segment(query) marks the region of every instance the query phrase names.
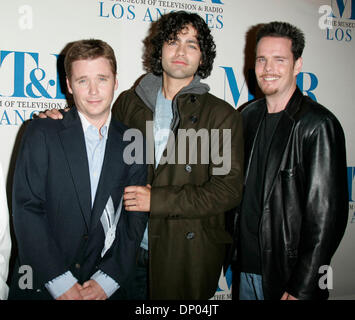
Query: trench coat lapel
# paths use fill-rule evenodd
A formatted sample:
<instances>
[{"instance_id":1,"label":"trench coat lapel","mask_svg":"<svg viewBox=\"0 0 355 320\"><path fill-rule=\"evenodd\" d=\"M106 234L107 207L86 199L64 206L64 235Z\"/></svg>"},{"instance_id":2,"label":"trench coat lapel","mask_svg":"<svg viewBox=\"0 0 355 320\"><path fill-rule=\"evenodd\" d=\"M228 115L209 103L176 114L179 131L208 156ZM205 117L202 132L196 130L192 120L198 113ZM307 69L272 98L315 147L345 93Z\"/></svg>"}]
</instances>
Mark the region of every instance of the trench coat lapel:
<instances>
[{"instance_id":1,"label":"trench coat lapel","mask_svg":"<svg viewBox=\"0 0 355 320\"><path fill-rule=\"evenodd\" d=\"M84 135L80 119L76 110L76 108L72 108L65 116L62 122L64 127L64 129L58 133L60 138L71 174L73 182L81 209L81 213L85 221L87 228L89 227L91 214L91 193L89 171L87 155Z\"/></svg>"},{"instance_id":2,"label":"trench coat lapel","mask_svg":"<svg viewBox=\"0 0 355 320\"><path fill-rule=\"evenodd\" d=\"M179 98L178 107L180 118L179 122L183 121L188 124L183 126L184 130L191 128L197 130L197 127L202 127L199 124L199 110L201 110L199 98L197 98L197 95L189 95ZM178 129L170 133L167 145L164 150L163 155L167 155L167 150L169 143L172 147L172 151L167 160L168 162L158 166L155 171L155 175L159 175L161 173L165 166L169 165L169 163L176 164L178 163L178 156L179 152L178 147L179 141ZM188 148L188 142L185 150L181 150L186 154L183 155L186 160L184 164L188 164L188 155L189 157Z\"/></svg>"}]
</instances>

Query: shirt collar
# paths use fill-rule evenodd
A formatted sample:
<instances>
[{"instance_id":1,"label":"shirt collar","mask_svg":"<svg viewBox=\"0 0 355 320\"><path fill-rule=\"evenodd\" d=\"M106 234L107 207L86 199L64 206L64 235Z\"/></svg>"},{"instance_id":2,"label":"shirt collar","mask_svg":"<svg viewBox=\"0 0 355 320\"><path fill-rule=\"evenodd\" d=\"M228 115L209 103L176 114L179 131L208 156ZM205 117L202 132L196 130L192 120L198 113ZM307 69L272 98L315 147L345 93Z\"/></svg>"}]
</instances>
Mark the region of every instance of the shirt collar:
<instances>
[{"instance_id":1,"label":"shirt collar","mask_svg":"<svg viewBox=\"0 0 355 320\"><path fill-rule=\"evenodd\" d=\"M84 133L84 135L90 126L91 126L95 128L79 110L78 113L81 121ZM108 128L111 120L112 115L110 110L110 112L109 115L105 123L100 130L103 137L106 137L107 135Z\"/></svg>"}]
</instances>

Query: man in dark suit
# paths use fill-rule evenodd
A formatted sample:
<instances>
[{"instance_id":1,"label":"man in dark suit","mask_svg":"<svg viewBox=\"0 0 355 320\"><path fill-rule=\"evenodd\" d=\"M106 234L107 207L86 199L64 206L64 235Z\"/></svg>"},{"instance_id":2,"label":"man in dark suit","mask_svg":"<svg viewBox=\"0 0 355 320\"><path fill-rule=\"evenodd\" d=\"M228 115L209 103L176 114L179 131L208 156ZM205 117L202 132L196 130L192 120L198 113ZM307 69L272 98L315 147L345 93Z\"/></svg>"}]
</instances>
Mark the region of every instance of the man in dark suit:
<instances>
[{"instance_id":1,"label":"man in dark suit","mask_svg":"<svg viewBox=\"0 0 355 320\"><path fill-rule=\"evenodd\" d=\"M60 122L50 119L37 119L29 123L23 138L14 176L13 199L13 217L15 232L18 243L19 255L10 291L10 298L15 299L102 299L119 297L120 287L124 287L134 266L138 247L142 239L148 218L147 214L139 212L126 212L122 203L123 188L128 185L146 185L146 165L134 163L130 165L123 159L124 149L129 143L122 140L126 127L111 117L111 104L117 85L115 56L111 47L101 40L81 40L72 44L65 57L65 66L68 90L73 95L76 107L71 109ZM29 281L23 281L23 270L31 270L34 278Z\"/></svg>"}]
</instances>

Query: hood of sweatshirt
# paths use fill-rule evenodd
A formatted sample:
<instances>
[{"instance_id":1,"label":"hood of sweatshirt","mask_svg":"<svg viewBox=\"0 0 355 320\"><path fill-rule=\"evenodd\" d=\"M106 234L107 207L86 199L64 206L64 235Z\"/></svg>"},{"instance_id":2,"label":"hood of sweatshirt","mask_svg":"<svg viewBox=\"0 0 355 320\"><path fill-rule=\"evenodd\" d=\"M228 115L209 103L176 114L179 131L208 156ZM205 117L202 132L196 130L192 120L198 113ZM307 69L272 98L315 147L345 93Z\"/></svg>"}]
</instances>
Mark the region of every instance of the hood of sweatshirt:
<instances>
[{"instance_id":1,"label":"hood of sweatshirt","mask_svg":"<svg viewBox=\"0 0 355 320\"><path fill-rule=\"evenodd\" d=\"M154 112L155 108L158 91L162 88L162 76L156 76L152 73L148 73L148 74L144 76L138 85L135 90L137 94L150 109ZM181 95L187 93L199 95L206 93L210 90L210 87L206 84L200 82L201 78L196 75L193 79L189 85L183 88L178 92L174 98L173 102L176 101L176 98ZM176 108L175 105L177 103L173 103L173 108Z\"/></svg>"}]
</instances>

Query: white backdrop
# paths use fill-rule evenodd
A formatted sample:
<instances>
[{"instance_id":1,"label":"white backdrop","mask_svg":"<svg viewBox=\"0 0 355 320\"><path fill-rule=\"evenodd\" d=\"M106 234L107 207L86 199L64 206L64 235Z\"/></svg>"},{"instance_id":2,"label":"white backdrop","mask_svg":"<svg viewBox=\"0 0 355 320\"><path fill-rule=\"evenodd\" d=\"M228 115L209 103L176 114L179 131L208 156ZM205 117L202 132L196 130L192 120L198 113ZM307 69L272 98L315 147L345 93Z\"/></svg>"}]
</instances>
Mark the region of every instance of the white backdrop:
<instances>
[{"instance_id":1,"label":"white backdrop","mask_svg":"<svg viewBox=\"0 0 355 320\"><path fill-rule=\"evenodd\" d=\"M10 0L2 0L0 6L0 25L1 35L0 58L0 160L6 174L12 166L11 158L17 134L24 120L30 119L34 112L54 107L59 109L67 105L60 87L57 69L57 58L67 43L84 38L99 38L108 42L115 50L118 61L118 72L119 88L116 95L130 87L138 77L144 73L141 62L142 50L142 41L146 35L151 21L155 21L163 13L183 9L200 14L210 26L217 45L217 55L212 74L205 82L211 86L211 92L227 101L237 108L254 97L254 86L245 80L252 65L252 36L256 25L274 20L287 21L301 28L306 36L303 72L300 76L298 84L303 91L333 111L342 124L346 135L349 182L349 221L344 238L332 262L333 280L330 299L355 299L355 278L353 274L355 259L351 245L355 240L355 146L352 131L355 125L355 119L351 109L355 100L355 89L352 76L355 72L355 0L177 0L173 1L151 0ZM221 279L215 299L230 299L230 273ZM11 184L11 179L7 179L8 188Z\"/></svg>"}]
</instances>

